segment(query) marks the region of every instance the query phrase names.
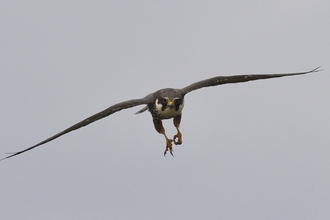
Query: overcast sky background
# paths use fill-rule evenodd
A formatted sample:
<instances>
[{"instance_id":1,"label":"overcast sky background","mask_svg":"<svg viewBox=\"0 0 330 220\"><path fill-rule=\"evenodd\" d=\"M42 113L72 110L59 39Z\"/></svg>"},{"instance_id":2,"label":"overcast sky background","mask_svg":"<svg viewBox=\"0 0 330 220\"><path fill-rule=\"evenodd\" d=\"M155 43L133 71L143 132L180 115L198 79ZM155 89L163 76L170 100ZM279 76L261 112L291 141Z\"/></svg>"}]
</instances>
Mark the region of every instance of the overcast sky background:
<instances>
[{"instance_id":1,"label":"overcast sky background","mask_svg":"<svg viewBox=\"0 0 330 220\"><path fill-rule=\"evenodd\" d=\"M324 71L308 75L219 86L195 91L186 96L181 125L183 144L174 148L174 156L163 156L166 140L154 130L150 113L134 115L142 106L124 110L33 150L0 163L0 219L9 219L230 219L330 219L330 28L329 1L321 0L283 1L79 1L4 1L0 2L0 72L1 124L0 153L4 157L5 153L21 150L43 140L81 120L118 102L142 97L159 89L168 87L181 88L199 80L216 76L250 73L273 73L305 71L321 66ZM167 135L172 137L176 131L170 119L164 122Z\"/></svg>"}]
</instances>

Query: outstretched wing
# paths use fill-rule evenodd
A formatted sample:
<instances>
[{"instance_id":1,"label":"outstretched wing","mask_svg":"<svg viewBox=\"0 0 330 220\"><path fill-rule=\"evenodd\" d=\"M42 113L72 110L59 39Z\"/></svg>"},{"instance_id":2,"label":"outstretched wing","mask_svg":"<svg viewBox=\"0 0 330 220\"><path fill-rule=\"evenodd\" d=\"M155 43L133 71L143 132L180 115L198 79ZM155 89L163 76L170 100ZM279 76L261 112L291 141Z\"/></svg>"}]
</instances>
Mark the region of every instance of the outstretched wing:
<instances>
[{"instance_id":1,"label":"outstretched wing","mask_svg":"<svg viewBox=\"0 0 330 220\"><path fill-rule=\"evenodd\" d=\"M106 109L87 118L58 133L43 141L23 150L18 152L13 153L9 156L2 159L1 160L9 158L20 154L30 150L53 140L57 138L74 130L78 129L96 121L101 119L121 110L133 107L139 105L143 104L147 104L151 101L150 99L150 95L144 98L140 99L135 99L123 102L113 105Z\"/></svg>"},{"instance_id":2,"label":"outstretched wing","mask_svg":"<svg viewBox=\"0 0 330 220\"><path fill-rule=\"evenodd\" d=\"M223 84L232 83L237 83L250 81L254 80L265 79L282 77L306 74L321 71L319 70L320 66L310 71L304 72L293 73L273 74L265 74L247 75L243 75L225 76L221 76L215 77L197 82L190 85L181 89L184 95L185 94L198 89L211 86L215 86Z\"/></svg>"}]
</instances>

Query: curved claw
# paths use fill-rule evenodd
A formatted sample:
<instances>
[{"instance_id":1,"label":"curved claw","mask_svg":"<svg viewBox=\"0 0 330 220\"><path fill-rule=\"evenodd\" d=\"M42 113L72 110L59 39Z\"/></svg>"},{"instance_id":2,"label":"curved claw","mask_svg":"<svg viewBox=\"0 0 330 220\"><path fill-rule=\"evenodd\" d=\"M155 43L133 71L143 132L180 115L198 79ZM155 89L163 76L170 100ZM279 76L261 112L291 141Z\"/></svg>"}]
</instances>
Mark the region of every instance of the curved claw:
<instances>
[{"instance_id":1,"label":"curved claw","mask_svg":"<svg viewBox=\"0 0 330 220\"><path fill-rule=\"evenodd\" d=\"M182 135L180 131L178 131L178 132L175 136L174 134L173 141L176 146L177 145L181 145L182 143Z\"/></svg>"},{"instance_id":2,"label":"curved claw","mask_svg":"<svg viewBox=\"0 0 330 220\"><path fill-rule=\"evenodd\" d=\"M165 157L168 150L172 156L174 156L173 153L172 142L174 141L171 139L167 139L166 137L166 148L164 152L164 155Z\"/></svg>"},{"instance_id":3,"label":"curved claw","mask_svg":"<svg viewBox=\"0 0 330 220\"><path fill-rule=\"evenodd\" d=\"M166 156L167 151L170 151L170 153L174 158L173 151L172 147L168 149L167 147L166 150L164 152L164 156Z\"/></svg>"}]
</instances>

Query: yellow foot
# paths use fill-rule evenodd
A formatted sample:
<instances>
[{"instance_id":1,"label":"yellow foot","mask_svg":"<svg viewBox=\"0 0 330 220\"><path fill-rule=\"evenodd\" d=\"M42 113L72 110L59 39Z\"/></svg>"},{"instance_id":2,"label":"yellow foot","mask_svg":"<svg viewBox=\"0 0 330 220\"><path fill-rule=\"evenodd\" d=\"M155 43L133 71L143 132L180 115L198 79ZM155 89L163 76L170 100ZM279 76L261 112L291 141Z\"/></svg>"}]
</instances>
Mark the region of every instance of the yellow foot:
<instances>
[{"instance_id":1,"label":"yellow foot","mask_svg":"<svg viewBox=\"0 0 330 220\"><path fill-rule=\"evenodd\" d=\"M168 150L172 156L174 156L173 153L172 144L173 140L171 139L166 139L166 148L164 152L164 155L165 157Z\"/></svg>"},{"instance_id":2,"label":"yellow foot","mask_svg":"<svg viewBox=\"0 0 330 220\"><path fill-rule=\"evenodd\" d=\"M178 132L175 136L174 134L173 141L176 146L177 145L181 145L182 143L182 135L180 131L178 131Z\"/></svg>"}]
</instances>

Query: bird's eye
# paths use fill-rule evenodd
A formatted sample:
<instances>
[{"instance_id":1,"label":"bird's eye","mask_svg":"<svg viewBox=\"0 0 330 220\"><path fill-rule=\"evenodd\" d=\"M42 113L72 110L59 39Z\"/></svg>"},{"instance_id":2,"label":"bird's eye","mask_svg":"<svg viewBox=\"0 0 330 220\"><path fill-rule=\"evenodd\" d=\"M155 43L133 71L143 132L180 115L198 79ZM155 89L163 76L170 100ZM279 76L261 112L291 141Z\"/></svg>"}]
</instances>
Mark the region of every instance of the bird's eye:
<instances>
[{"instance_id":1,"label":"bird's eye","mask_svg":"<svg viewBox=\"0 0 330 220\"><path fill-rule=\"evenodd\" d=\"M175 104L180 104L180 99L176 99L175 102Z\"/></svg>"},{"instance_id":2,"label":"bird's eye","mask_svg":"<svg viewBox=\"0 0 330 220\"><path fill-rule=\"evenodd\" d=\"M167 99L163 99L163 103L166 104L167 104L168 100Z\"/></svg>"}]
</instances>

